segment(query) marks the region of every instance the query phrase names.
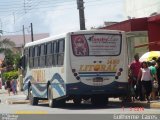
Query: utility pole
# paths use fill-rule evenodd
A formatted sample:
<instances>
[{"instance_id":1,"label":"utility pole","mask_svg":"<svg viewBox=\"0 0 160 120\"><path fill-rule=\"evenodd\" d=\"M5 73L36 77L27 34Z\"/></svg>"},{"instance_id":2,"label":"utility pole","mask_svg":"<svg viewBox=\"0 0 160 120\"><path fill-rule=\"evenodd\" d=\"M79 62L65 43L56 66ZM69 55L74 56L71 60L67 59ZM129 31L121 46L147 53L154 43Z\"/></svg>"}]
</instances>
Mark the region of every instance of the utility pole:
<instances>
[{"instance_id":1,"label":"utility pole","mask_svg":"<svg viewBox=\"0 0 160 120\"><path fill-rule=\"evenodd\" d=\"M31 41L33 42L34 41L33 34L33 27L31 22L30 26L31 24Z\"/></svg>"},{"instance_id":2,"label":"utility pole","mask_svg":"<svg viewBox=\"0 0 160 120\"><path fill-rule=\"evenodd\" d=\"M23 34L24 46L26 42L25 41L25 29L23 24Z\"/></svg>"},{"instance_id":3,"label":"utility pole","mask_svg":"<svg viewBox=\"0 0 160 120\"><path fill-rule=\"evenodd\" d=\"M84 4L83 0L77 0L77 9L79 10L79 14L80 26L80 30L85 30L85 23L84 10Z\"/></svg>"}]
</instances>

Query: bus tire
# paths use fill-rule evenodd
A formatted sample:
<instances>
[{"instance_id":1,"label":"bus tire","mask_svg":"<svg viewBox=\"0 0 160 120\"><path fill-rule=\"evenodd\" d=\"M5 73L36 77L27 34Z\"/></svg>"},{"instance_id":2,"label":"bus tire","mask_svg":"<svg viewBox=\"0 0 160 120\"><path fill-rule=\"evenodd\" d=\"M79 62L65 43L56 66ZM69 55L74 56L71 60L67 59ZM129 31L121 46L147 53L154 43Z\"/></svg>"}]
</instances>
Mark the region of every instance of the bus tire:
<instances>
[{"instance_id":1,"label":"bus tire","mask_svg":"<svg viewBox=\"0 0 160 120\"><path fill-rule=\"evenodd\" d=\"M48 97L49 107L53 108L54 107L61 107L65 105L65 99L57 100L56 101L53 97L53 92L51 86L52 85L49 85L48 90Z\"/></svg>"},{"instance_id":2,"label":"bus tire","mask_svg":"<svg viewBox=\"0 0 160 120\"><path fill-rule=\"evenodd\" d=\"M108 98L104 96L93 96L91 99L91 103L95 106L106 106L108 103Z\"/></svg>"},{"instance_id":3,"label":"bus tire","mask_svg":"<svg viewBox=\"0 0 160 120\"><path fill-rule=\"evenodd\" d=\"M32 91L31 86L29 89L29 95L28 93L29 97L29 101L31 105L38 105L38 100L39 102L38 98L34 97Z\"/></svg>"},{"instance_id":4,"label":"bus tire","mask_svg":"<svg viewBox=\"0 0 160 120\"><path fill-rule=\"evenodd\" d=\"M80 105L82 100L81 98L74 98L73 101L75 105Z\"/></svg>"},{"instance_id":5,"label":"bus tire","mask_svg":"<svg viewBox=\"0 0 160 120\"><path fill-rule=\"evenodd\" d=\"M52 85L49 85L48 90L48 97L49 107L53 108L54 106L54 105L53 102L54 104L53 97L53 92L51 86Z\"/></svg>"},{"instance_id":6,"label":"bus tire","mask_svg":"<svg viewBox=\"0 0 160 120\"><path fill-rule=\"evenodd\" d=\"M64 107L65 105L65 99L60 99L62 100L55 100L54 102L54 106L57 107Z\"/></svg>"}]
</instances>

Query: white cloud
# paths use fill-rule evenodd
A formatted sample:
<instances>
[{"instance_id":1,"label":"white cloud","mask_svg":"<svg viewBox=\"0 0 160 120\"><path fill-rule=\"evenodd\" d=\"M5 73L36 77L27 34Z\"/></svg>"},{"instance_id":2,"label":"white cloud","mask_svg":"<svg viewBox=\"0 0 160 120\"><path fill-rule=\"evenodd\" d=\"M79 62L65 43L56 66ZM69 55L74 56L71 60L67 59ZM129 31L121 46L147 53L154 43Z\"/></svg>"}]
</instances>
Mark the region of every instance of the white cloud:
<instances>
[{"instance_id":1,"label":"white cloud","mask_svg":"<svg viewBox=\"0 0 160 120\"><path fill-rule=\"evenodd\" d=\"M94 6L88 6L85 11L86 13L86 23L87 27L92 27L90 26L97 27L103 25L105 21L120 21L124 19L123 16L123 8L122 4L117 3L111 4L103 3L105 4Z\"/></svg>"},{"instance_id":2,"label":"white cloud","mask_svg":"<svg viewBox=\"0 0 160 120\"><path fill-rule=\"evenodd\" d=\"M31 11L24 16L21 16L17 17L16 15L16 24L13 24L13 18L10 18L9 22L7 23L9 24L4 27L8 30L6 31L16 31L22 29L22 25L25 25L25 27L28 27L32 21L33 25L33 29L34 33L45 33L47 32L51 34L51 35L58 34L69 31L79 30L79 12L77 9L76 0L75 3L71 2L74 4L62 4L58 6L58 5L52 8L44 9L35 9ZM122 3L123 5L123 0L121 0L121 3L108 4L106 1L106 0L96 1L92 2L96 5L91 5L89 1L86 0L85 7L85 17L87 30L94 26L97 27L101 25L103 25L104 21L120 21L124 19L123 16L123 8ZM107 0L110 1L111 2L112 0ZM96 4L97 2L97 6Z\"/></svg>"},{"instance_id":3,"label":"white cloud","mask_svg":"<svg viewBox=\"0 0 160 120\"><path fill-rule=\"evenodd\" d=\"M50 33L51 35L58 34L66 32L75 30L79 29L79 22L78 13L77 15L78 10L73 5L73 9L67 9L70 6L66 6L66 10L63 6L59 6L61 7L57 7L52 11L54 12L47 12L45 16L46 19L44 20L44 24L48 26L49 28Z\"/></svg>"}]
</instances>

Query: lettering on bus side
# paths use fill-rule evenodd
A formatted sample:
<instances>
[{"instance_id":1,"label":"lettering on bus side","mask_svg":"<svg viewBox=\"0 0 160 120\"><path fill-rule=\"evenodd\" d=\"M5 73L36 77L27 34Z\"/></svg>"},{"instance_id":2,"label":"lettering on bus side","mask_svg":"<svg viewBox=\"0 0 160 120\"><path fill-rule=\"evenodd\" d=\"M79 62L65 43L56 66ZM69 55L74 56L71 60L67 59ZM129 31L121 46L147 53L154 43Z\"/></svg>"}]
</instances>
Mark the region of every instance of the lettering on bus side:
<instances>
[{"instance_id":1,"label":"lettering on bus side","mask_svg":"<svg viewBox=\"0 0 160 120\"><path fill-rule=\"evenodd\" d=\"M43 70L32 70L32 74L33 78L36 82L44 82L45 80L45 71Z\"/></svg>"},{"instance_id":2,"label":"lettering on bus side","mask_svg":"<svg viewBox=\"0 0 160 120\"><path fill-rule=\"evenodd\" d=\"M97 64L87 65L80 65L80 67L79 71L99 71L112 72L116 72L117 68L118 65L120 61L118 59L114 59L112 60L107 60L106 64L102 63L103 64L99 64L95 63Z\"/></svg>"}]
</instances>

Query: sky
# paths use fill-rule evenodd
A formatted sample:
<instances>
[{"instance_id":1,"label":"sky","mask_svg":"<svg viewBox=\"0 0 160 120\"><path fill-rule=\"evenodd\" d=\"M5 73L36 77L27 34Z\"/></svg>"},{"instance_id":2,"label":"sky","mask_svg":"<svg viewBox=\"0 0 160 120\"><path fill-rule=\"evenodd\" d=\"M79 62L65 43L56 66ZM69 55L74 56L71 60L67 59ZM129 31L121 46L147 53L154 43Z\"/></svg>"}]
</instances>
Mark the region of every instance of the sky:
<instances>
[{"instance_id":1,"label":"sky","mask_svg":"<svg viewBox=\"0 0 160 120\"><path fill-rule=\"evenodd\" d=\"M12 34L22 34L22 27L24 24L25 28L25 32L26 34L30 34L30 23L34 24L33 25L33 32L36 33L48 33L51 35L61 34L62 33L77 30L79 30L79 12L77 8L77 1L75 0L1 0L0 5L0 27L3 31L3 35ZM117 22L125 20L124 4L124 0L84 0L84 5L86 29L90 29L92 27L97 27L102 26L104 25L104 21L112 21Z\"/></svg>"}]
</instances>

